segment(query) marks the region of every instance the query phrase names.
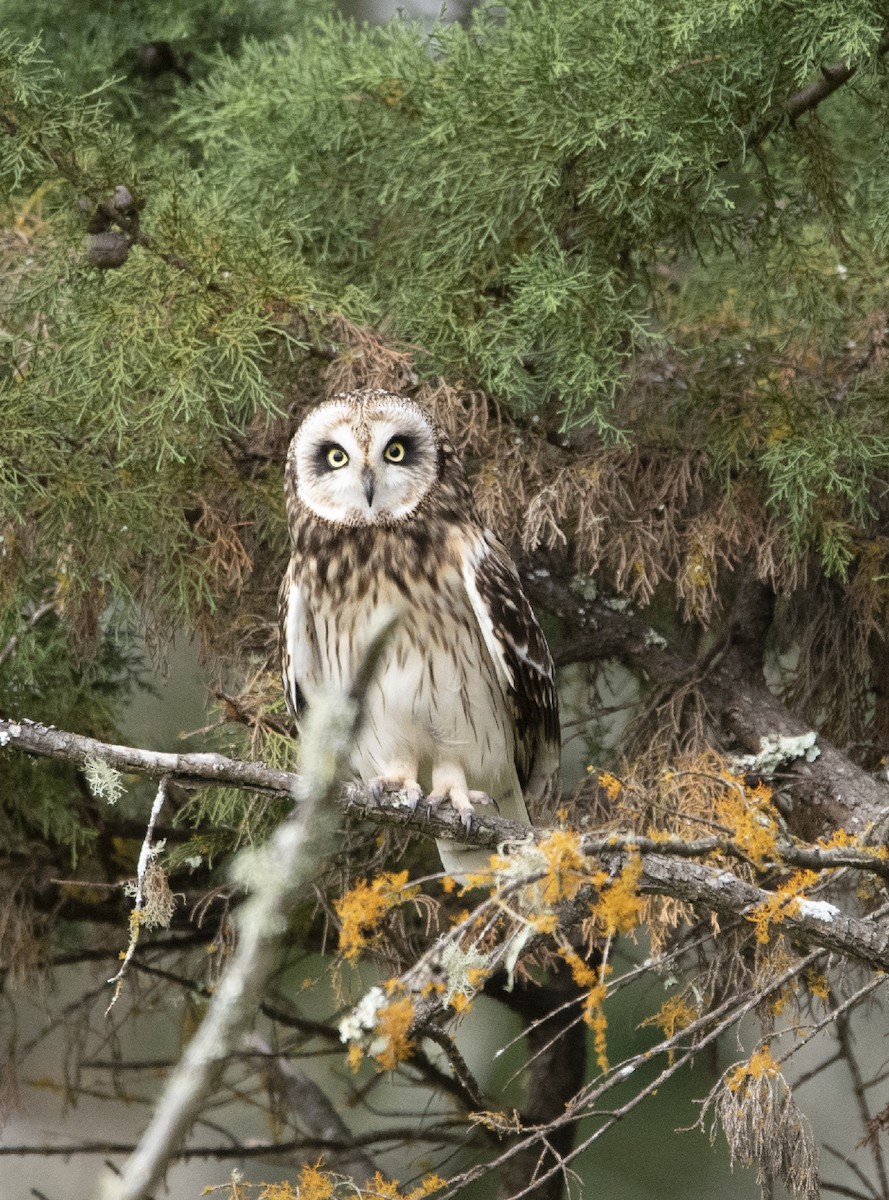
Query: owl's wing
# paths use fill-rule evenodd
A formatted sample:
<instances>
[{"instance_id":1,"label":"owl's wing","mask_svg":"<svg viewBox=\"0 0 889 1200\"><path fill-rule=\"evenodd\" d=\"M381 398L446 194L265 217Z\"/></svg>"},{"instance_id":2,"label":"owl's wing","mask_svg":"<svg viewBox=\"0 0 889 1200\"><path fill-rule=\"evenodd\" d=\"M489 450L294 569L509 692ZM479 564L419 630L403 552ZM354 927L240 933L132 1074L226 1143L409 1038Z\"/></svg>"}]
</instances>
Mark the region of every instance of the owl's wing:
<instances>
[{"instance_id":1,"label":"owl's wing","mask_svg":"<svg viewBox=\"0 0 889 1200\"><path fill-rule=\"evenodd\" d=\"M315 633L301 587L295 560L291 559L289 567L283 578L279 594L278 611L282 679L287 707L295 721L299 721L306 707L306 701L301 682L311 677L318 653Z\"/></svg>"},{"instance_id":2,"label":"owl's wing","mask_svg":"<svg viewBox=\"0 0 889 1200\"><path fill-rule=\"evenodd\" d=\"M514 718L516 733L515 767L523 794L533 802L547 800L557 783L560 755L560 728L553 662L545 638L522 588L516 568L505 546L488 530L474 543L469 544L463 562L464 583L487 648L492 658Z\"/></svg>"}]
</instances>

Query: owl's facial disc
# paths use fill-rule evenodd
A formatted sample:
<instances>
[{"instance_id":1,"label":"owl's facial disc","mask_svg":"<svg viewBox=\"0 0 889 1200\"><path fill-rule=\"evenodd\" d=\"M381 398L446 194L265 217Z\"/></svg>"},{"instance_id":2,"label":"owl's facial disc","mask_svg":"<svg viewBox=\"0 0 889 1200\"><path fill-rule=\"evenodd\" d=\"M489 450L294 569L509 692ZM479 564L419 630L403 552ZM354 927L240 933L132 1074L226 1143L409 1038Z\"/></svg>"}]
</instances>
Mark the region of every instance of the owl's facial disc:
<instances>
[{"instance_id":1,"label":"owl's facial disc","mask_svg":"<svg viewBox=\"0 0 889 1200\"><path fill-rule=\"evenodd\" d=\"M315 515L325 520L346 525L392 525L410 516L418 507L438 475L438 445L432 426L419 408L405 399L378 395L362 403L347 400L330 402L314 410L299 428L289 456L299 498Z\"/></svg>"}]
</instances>

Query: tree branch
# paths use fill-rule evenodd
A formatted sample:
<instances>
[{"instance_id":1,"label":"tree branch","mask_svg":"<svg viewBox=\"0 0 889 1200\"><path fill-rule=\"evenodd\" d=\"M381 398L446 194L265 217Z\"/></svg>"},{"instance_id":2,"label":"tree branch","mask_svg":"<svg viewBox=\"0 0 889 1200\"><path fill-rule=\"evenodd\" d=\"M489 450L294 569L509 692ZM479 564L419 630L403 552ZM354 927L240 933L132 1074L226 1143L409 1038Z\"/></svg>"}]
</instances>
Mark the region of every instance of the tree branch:
<instances>
[{"instance_id":1,"label":"tree branch","mask_svg":"<svg viewBox=\"0 0 889 1200\"><path fill-rule=\"evenodd\" d=\"M215 753L178 753L160 752L104 742L30 721L0 718L0 747L67 762L82 767L87 758L99 758L121 772L156 778L168 777L175 782L197 786L230 786L278 795L292 795L303 783L301 775L269 767L262 763L234 759ZM338 798L342 806L380 824L405 825L422 821L422 832L431 837L464 840L465 830L457 814L444 806L433 813L421 809L419 819L403 795L395 794L386 804L378 805L364 784L348 783L341 787ZM498 817L481 814L473 818L473 845L493 848L504 841L523 840L529 831L524 827Z\"/></svg>"},{"instance_id":2,"label":"tree branch","mask_svg":"<svg viewBox=\"0 0 889 1200\"><path fill-rule=\"evenodd\" d=\"M792 95L771 116L766 118L757 126L746 140L746 149L751 152L787 120L791 126L805 113L814 111L822 102L851 80L866 59L850 63L841 61L821 68L821 76ZM885 31L878 43L872 56L876 59L883 57L889 50L889 31Z\"/></svg>"},{"instance_id":3,"label":"tree branch","mask_svg":"<svg viewBox=\"0 0 889 1200\"><path fill-rule=\"evenodd\" d=\"M792 124L806 112L811 111L851 79L859 69L860 62L847 63L842 61L822 68L821 76L790 97L785 104L785 112ZM881 58L889 49L889 30L883 34L874 52L874 58Z\"/></svg>"},{"instance_id":4,"label":"tree branch","mask_svg":"<svg viewBox=\"0 0 889 1200\"><path fill-rule=\"evenodd\" d=\"M268 767L264 764L231 759L214 753L177 753L159 752L112 744L26 720L20 721L0 719L0 746L9 746L29 753L82 765L89 756L96 756L121 772L157 778L168 776L181 783L224 784L282 795L290 794L296 775Z\"/></svg>"},{"instance_id":5,"label":"tree branch","mask_svg":"<svg viewBox=\"0 0 889 1200\"><path fill-rule=\"evenodd\" d=\"M610 835L587 835L582 841L583 851L616 877L631 852L640 856L643 868L639 889L702 905L722 915L745 916L775 894L748 883L724 869L692 860L718 853L733 854L731 839L707 838L691 842ZM183 772L183 778L206 785L223 783L285 794L302 794L308 782L304 777L214 754L172 755L113 745L24 721L0 720L0 745L81 764L86 754L150 774ZM427 837L457 837L477 846L495 848L504 844L528 845L546 834L488 814L475 816L468 835L456 815L445 808L418 818L399 793L379 805L361 783L350 783L336 788L341 806L377 824L413 825ZM801 901L798 913L791 904L782 918L788 931L804 940L889 970L889 937L881 926L819 906ZM826 870L844 867L865 870L884 876L888 868L880 857L855 848L826 849L789 843L783 850L780 865ZM522 881L523 886L533 882L531 877ZM879 785L881 798L886 787Z\"/></svg>"},{"instance_id":6,"label":"tree branch","mask_svg":"<svg viewBox=\"0 0 889 1200\"><path fill-rule=\"evenodd\" d=\"M793 714L767 687L746 677L730 643L700 661L682 654L664 643L641 616L629 610L610 607L607 598L585 599L573 592L567 580L552 572L529 569L522 574L531 599L570 625L574 633L569 645L556 662L599 661L613 657L667 691L694 683L713 721L727 742L747 753L759 753L762 738L775 735L795 737L812 731L812 726ZM785 769L787 784L792 785L795 810L805 813L807 825L820 824L825 831L843 828L855 835L878 831L889 815L889 789L884 782L873 777L820 735L817 740L819 755L812 763L799 758Z\"/></svg>"}]
</instances>

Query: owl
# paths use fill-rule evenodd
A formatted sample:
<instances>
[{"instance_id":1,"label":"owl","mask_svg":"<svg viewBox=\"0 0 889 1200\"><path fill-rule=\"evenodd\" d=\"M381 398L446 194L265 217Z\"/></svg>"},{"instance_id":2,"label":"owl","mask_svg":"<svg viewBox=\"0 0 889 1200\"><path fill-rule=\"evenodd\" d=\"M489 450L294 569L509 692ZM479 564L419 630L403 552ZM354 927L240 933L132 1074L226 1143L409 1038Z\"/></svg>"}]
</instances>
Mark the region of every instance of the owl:
<instances>
[{"instance_id":1,"label":"owl","mask_svg":"<svg viewBox=\"0 0 889 1200\"><path fill-rule=\"evenodd\" d=\"M415 806L424 791L432 807L449 802L469 831L474 805L495 802L502 816L529 825L528 808L547 801L557 782L560 746L558 709L551 655L506 548L481 522L462 463L442 430L413 401L378 389L340 395L309 412L290 443L285 472L285 490L292 554L279 599L283 685L289 709L296 720L321 689L348 689L376 628L379 609L395 607L401 614L366 697L365 720L356 740L350 766L378 798L388 789L404 789ZM459 877L487 866L488 854L460 843L438 841L444 868Z\"/></svg>"}]
</instances>

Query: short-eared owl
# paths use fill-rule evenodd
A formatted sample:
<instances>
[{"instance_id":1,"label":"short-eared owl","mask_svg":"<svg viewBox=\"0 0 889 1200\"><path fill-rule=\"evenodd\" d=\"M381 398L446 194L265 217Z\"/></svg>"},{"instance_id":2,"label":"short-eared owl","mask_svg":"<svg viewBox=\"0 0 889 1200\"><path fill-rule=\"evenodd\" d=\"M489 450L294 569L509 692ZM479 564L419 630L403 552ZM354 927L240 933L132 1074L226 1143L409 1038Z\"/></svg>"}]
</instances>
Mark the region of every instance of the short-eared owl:
<instances>
[{"instance_id":1,"label":"short-eared owl","mask_svg":"<svg viewBox=\"0 0 889 1200\"><path fill-rule=\"evenodd\" d=\"M559 720L551 656L506 548L480 521L465 472L449 440L414 402L376 389L341 395L311 411L295 434L288 453L285 488L293 554L280 593L282 671L287 704L296 719L318 688L348 688L375 626L378 608L395 605L402 614L368 695L366 719L352 755L352 769L375 790L402 786L415 801L425 789L432 803L451 802L469 829L473 803L497 802L502 816L528 824L527 806L546 800L555 786L559 762ZM487 863L487 855L455 843L439 842L444 868L459 874Z\"/></svg>"}]
</instances>

